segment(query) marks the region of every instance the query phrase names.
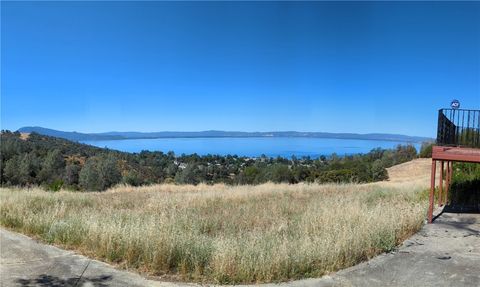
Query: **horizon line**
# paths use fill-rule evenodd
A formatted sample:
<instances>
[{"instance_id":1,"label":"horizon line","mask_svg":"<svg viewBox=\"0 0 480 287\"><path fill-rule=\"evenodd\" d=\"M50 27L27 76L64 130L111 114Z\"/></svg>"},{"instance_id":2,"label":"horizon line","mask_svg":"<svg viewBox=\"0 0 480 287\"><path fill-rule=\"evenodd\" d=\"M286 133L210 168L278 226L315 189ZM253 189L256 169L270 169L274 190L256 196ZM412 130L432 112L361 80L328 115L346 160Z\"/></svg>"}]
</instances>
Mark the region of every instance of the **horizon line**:
<instances>
[{"instance_id":1,"label":"horizon line","mask_svg":"<svg viewBox=\"0 0 480 287\"><path fill-rule=\"evenodd\" d=\"M25 128L39 128L52 130L61 132L65 132L87 134L95 134L118 133L191 133L214 132L219 132L242 133L286 133L290 132L295 133L314 133L337 134L369 135L381 134L384 135L393 135L424 138L434 139L436 136L411 135L403 134L400 133L376 132L361 133L357 132L338 132L316 131L283 130L249 131L230 130L210 129L191 131L193 130L171 130L149 131L118 131L120 130L102 131L90 132L74 130L69 130L71 131L49 128L38 126L23 126L15 130L16 131ZM9 130L3 128L1 130Z\"/></svg>"}]
</instances>

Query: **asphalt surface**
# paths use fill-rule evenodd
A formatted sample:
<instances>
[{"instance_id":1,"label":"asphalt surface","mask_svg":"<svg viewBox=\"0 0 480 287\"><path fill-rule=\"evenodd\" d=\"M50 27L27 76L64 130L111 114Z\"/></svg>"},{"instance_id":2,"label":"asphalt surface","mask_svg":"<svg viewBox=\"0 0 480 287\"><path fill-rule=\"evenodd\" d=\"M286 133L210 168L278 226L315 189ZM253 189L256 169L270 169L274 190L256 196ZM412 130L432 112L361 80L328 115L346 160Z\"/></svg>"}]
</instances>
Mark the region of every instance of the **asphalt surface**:
<instances>
[{"instance_id":1,"label":"asphalt surface","mask_svg":"<svg viewBox=\"0 0 480 287\"><path fill-rule=\"evenodd\" d=\"M395 252L380 255L369 261L321 278L301 280L278 284L266 284L263 286L317 286L321 287L334 286L423 286L469 286L476 287L480 286L480 214L467 214L443 213L432 225L425 225L423 229L408 240ZM163 282L148 280L137 274L116 269L110 265L75 254L75 253L40 243L24 235L0 229L0 274L1 286L181 286L196 285L190 284Z\"/></svg>"}]
</instances>

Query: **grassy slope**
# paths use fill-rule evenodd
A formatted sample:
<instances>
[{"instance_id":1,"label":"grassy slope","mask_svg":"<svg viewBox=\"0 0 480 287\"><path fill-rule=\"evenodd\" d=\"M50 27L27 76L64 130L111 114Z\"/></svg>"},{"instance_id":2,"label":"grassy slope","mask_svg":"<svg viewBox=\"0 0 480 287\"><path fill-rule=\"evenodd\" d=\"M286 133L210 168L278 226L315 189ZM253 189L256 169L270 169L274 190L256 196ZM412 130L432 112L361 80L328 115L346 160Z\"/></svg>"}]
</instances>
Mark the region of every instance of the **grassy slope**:
<instances>
[{"instance_id":1,"label":"grassy slope","mask_svg":"<svg viewBox=\"0 0 480 287\"><path fill-rule=\"evenodd\" d=\"M296 278L320 276L326 273L350 266L384 251L390 250L421 227L427 206L424 191L428 183L428 170L424 173L425 161L418 160L414 164L391 168L391 182L360 185L288 185L268 184L257 186L185 186L163 185L136 188L119 187L103 193L49 193L39 190L21 190L3 189L0 193L0 224L20 232L35 236L47 242L60 245L109 262L157 275L169 274L185 280L227 283L280 281Z\"/></svg>"}]
</instances>

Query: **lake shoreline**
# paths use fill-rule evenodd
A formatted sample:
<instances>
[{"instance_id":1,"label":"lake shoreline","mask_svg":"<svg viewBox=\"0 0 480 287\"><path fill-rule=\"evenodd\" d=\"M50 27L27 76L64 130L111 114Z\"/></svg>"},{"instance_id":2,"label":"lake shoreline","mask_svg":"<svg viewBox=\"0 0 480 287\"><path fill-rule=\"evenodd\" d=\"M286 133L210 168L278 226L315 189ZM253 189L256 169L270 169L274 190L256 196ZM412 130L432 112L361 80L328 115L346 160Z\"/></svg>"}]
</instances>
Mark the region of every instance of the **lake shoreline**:
<instances>
[{"instance_id":1,"label":"lake shoreline","mask_svg":"<svg viewBox=\"0 0 480 287\"><path fill-rule=\"evenodd\" d=\"M126 152L134 153L138 153L142 151L157 151L166 153L171 151L178 155L183 154L214 155L248 157L260 157L264 155L268 157L276 157L291 158L292 156L318 158L322 156L328 157L334 154L341 156L346 156L367 153L373 149L377 148L386 149L392 149L399 145L413 145L419 152L421 144L420 142L410 142L386 140L348 139L308 137L172 137L170 138L162 138L98 140L79 141L81 143L104 148Z\"/></svg>"}]
</instances>

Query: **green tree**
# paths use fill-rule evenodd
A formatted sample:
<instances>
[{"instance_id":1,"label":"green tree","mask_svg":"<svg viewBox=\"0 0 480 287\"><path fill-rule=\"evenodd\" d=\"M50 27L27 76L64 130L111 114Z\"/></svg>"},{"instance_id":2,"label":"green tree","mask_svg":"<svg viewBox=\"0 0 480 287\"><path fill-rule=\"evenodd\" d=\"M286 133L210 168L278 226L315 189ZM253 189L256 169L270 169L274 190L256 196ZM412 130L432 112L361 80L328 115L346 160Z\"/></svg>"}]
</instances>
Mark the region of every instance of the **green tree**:
<instances>
[{"instance_id":1,"label":"green tree","mask_svg":"<svg viewBox=\"0 0 480 287\"><path fill-rule=\"evenodd\" d=\"M387 171L383 165L382 166L382 162L379 158L378 160L374 161L372 165L371 172L372 170L372 179L375 181L380 181L388 179L388 175Z\"/></svg>"},{"instance_id":2,"label":"green tree","mask_svg":"<svg viewBox=\"0 0 480 287\"><path fill-rule=\"evenodd\" d=\"M19 169L20 164L20 160L18 156L13 156L8 160L6 161L4 171L4 177L1 182L5 182L12 185L16 185L20 184Z\"/></svg>"},{"instance_id":3,"label":"green tree","mask_svg":"<svg viewBox=\"0 0 480 287\"><path fill-rule=\"evenodd\" d=\"M293 170L295 181L298 182L309 181L307 180L310 176L310 172L308 168L304 166L295 166Z\"/></svg>"},{"instance_id":4,"label":"green tree","mask_svg":"<svg viewBox=\"0 0 480 287\"><path fill-rule=\"evenodd\" d=\"M187 165L184 169L178 172L175 177L175 182L181 184L192 184L197 185L200 181L199 177L200 171L197 167L197 165L193 163Z\"/></svg>"},{"instance_id":5,"label":"green tree","mask_svg":"<svg viewBox=\"0 0 480 287\"><path fill-rule=\"evenodd\" d=\"M239 180L238 180L240 184L253 184L257 183L260 172L259 168L255 166L248 166L241 172L239 176Z\"/></svg>"},{"instance_id":6,"label":"green tree","mask_svg":"<svg viewBox=\"0 0 480 287\"><path fill-rule=\"evenodd\" d=\"M0 154L2 158L6 161L13 157L13 156L21 154L26 152L25 144L26 143L19 139L20 138L15 137L10 133L8 137L6 136L2 136L1 141L0 150Z\"/></svg>"},{"instance_id":7,"label":"green tree","mask_svg":"<svg viewBox=\"0 0 480 287\"><path fill-rule=\"evenodd\" d=\"M322 173L319 178L319 182L322 183L327 183L332 182L336 183L345 182L354 182L358 181L353 171L346 169L337 169L335 170L330 170Z\"/></svg>"},{"instance_id":8,"label":"green tree","mask_svg":"<svg viewBox=\"0 0 480 287\"><path fill-rule=\"evenodd\" d=\"M38 178L37 178L40 168L40 163L35 153L31 152L23 155L20 162L19 167L19 176L20 184L25 185L29 185L34 184L38 182Z\"/></svg>"},{"instance_id":9,"label":"green tree","mask_svg":"<svg viewBox=\"0 0 480 287\"><path fill-rule=\"evenodd\" d=\"M126 184L133 186L139 186L143 183L141 177L140 179L140 175L134 170L130 170L124 175L122 181Z\"/></svg>"},{"instance_id":10,"label":"green tree","mask_svg":"<svg viewBox=\"0 0 480 287\"><path fill-rule=\"evenodd\" d=\"M65 166L64 179L65 184L69 185L70 186L77 186L79 183L79 175L81 168L78 164L71 163Z\"/></svg>"},{"instance_id":11,"label":"green tree","mask_svg":"<svg viewBox=\"0 0 480 287\"><path fill-rule=\"evenodd\" d=\"M173 163L168 164L166 168L165 169L165 173L167 178L174 178L178 170L178 166L172 162Z\"/></svg>"},{"instance_id":12,"label":"green tree","mask_svg":"<svg viewBox=\"0 0 480 287\"><path fill-rule=\"evenodd\" d=\"M55 149L48 152L44 160L43 159L42 167L39 174L39 181L47 183L51 183L62 179L65 166L65 161L59 149Z\"/></svg>"},{"instance_id":13,"label":"green tree","mask_svg":"<svg viewBox=\"0 0 480 287\"><path fill-rule=\"evenodd\" d=\"M120 182L122 178L120 171L118 167L118 162L116 158L113 154L107 154L109 155L100 157L98 164L98 169L102 190L106 189Z\"/></svg>"},{"instance_id":14,"label":"green tree","mask_svg":"<svg viewBox=\"0 0 480 287\"><path fill-rule=\"evenodd\" d=\"M79 174L79 183L82 188L86 190L93 191L98 191L102 190L102 185L100 177L97 166L97 159L93 157L87 160L81 170Z\"/></svg>"},{"instance_id":15,"label":"green tree","mask_svg":"<svg viewBox=\"0 0 480 287\"><path fill-rule=\"evenodd\" d=\"M433 143L423 142L425 143L422 143L419 155L420 158L431 158L432 156Z\"/></svg>"},{"instance_id":16,"label":"green tree","mask_svg":"<svg viewBox=\"0 0 480 287\"><path fill-rule=\"evenodd\" d=\"M104 190L120 182L122 178L118 166L117 160L113 154L107 154L109 155L98 156L92 157L88 159L83 167L80 172L79 177L79 182L82 187L87 190L98 191Z\"/></svg>"},{"instance_id":17,"label":"green tree","mask_svg":"<svg viewBox=\"0 0 480 287\"><path fill-rule=\"evenodd\" d=\"M270 167L268 172L268 176L270 180L276 183L296 183L295 178L292 172L288 166L284 164L276 164L271 167Z\"/></svg>"}]
</instances>

